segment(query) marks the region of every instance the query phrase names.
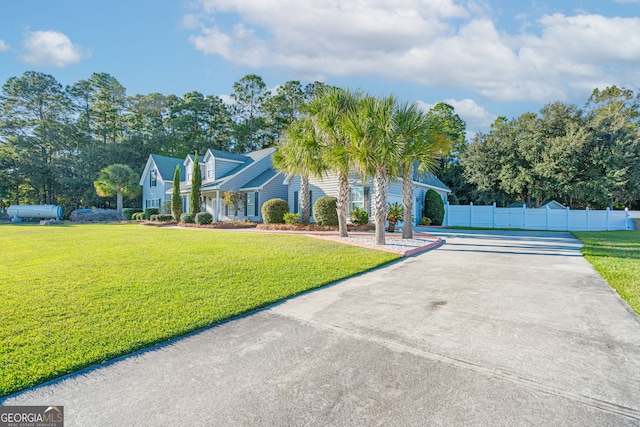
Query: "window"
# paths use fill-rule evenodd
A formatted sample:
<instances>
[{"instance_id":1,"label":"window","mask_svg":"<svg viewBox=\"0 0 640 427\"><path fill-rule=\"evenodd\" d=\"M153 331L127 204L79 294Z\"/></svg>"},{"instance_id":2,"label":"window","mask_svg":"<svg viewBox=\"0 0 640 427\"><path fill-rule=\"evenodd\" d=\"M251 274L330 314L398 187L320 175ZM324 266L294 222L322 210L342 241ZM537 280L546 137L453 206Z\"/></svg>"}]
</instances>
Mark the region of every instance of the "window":
<instances>
[{"instance_id":1,"label":"window","mask_svg":"<svg viewBox=\"0 0 640 427\"><path fill-rule=\"evenodd\" d=\"M188 170L187 175L186 181L190 183L192 180L192 173L193 172L189 171Z\"/></svg>"},{"instance_id":2,"label":"window","mask_svg":"<svg viewBox=\"0 0 640 427\"><path fill-rule=\"evenodd\" d=\"M187 197L182 197L182 209L183 213L185 213L189 211L189 198Z\"/></svg>"},{"instance_id":3,"label":"window","mask_svg":"<svg viewBox=\"0 0 640 427\"><path fill-rule=\"evenodd\" d=\"M160 207L161 199L147 199L145 203L146 208L158 208Z\"/></svg>"},{"instance_id":4,"label":"window","mask_svg":"<svg viewBox=\"0 0 640 427\"><path fill-rule=\"evenodd\" d=\"M251 192L247 194L246 205L246 210L248 215L254 215L256 210L256 205L255 207L256 199L256 194L255 192Z\"/></svg>"},{"instance_id":5,"label":"window","mask_svg":"<svg viewBox=\"0 0 640 427\"><path fill-rule=\"evenodd\" d=\"M213 178L214 175L213 170L213 159L211 159L207 162L206 167L206 175L207 179L209 179Z\"/></svg>"},{"instance_id":6,"label":"window","mask_svg":"<svg viewBox=\"0 0 640 427\"><path fill-rule=\"evenodd\" d=\"M150 177L150 187L154 187L157 186L157 171L155 168L151 170Z\"/></svg>"},{"instance_id":7,"label":"window","mask_svg":"<svg viewBox=\"0 0 640 427\"><path fill-rule=\"evenodd\" d=\"M350 196L351 202L350 206L350 210L354 210L355 208L359 208L364 209L365 202L364 195L365 197L364 191L364 187L352 187L351 189Z\"/></svg>"}]
</instances>

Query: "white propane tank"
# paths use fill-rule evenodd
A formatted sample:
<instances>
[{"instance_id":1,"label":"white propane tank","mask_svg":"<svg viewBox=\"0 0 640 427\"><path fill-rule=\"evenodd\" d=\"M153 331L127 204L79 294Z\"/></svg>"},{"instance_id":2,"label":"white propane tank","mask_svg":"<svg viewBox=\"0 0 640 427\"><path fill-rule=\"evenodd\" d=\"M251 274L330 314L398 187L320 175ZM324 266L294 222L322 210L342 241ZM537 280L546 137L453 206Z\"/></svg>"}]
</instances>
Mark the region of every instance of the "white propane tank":
<instances>
[{"instance_id":1,"label":"white propane tank","mask_svg":"<svg viewBox=\"0 0 640 427\"><path fill-rule=\"evenodd\" d=\"M8 217L15 218L26 218L49 219L47 218L62 219L63 211L61 207L56 205L10 205L6 212Z\"/></svg>"}]
</instances>

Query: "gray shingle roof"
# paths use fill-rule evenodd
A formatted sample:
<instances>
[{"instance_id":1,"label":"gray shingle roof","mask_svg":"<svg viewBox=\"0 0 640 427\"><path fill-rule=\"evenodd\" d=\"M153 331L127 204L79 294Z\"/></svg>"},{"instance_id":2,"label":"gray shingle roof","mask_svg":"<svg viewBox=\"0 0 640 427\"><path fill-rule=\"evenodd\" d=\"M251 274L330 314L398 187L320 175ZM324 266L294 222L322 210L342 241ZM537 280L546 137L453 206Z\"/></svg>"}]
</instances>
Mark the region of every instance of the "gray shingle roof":
<instances>
[{"instance_id":1,"label":"gray shingle roof","mask_svg":"<svg viewBox=\"0 0 640 427\"><path fill-rule=\"evenodd\" d=\"M269 168L263 172L255 178L250 181L244 185L243 185L242 189L247 189L260 188L271 179L279 173L271 168Z\"/></svg>"},{"instance_id":2,"label":"gray shingle roof","mask_svg":"<svg viewBox=\"0 0 640 427\"><path fill-rule=\"evenodd\" d=\"M164 181L172 181L175 171L176 166L180 166L181 174L182 179L184 179L185 173L183 163L184 159L175 158L154 154L150 154L160 174L161 179Z\"/></svg>"},{"instance_id":3,"label":"gray shingle roof","mask_svg":"<svg viewBox=\"0 0 640 427\"><path fill-rule=\"evenodd\" d=\"M451 191L449 187L448 187L436 176L432 173L428 172L420 173L415 167L414 171L414 175L413 179L418 182L447 191Z\"/></svg>"}]
</instances>

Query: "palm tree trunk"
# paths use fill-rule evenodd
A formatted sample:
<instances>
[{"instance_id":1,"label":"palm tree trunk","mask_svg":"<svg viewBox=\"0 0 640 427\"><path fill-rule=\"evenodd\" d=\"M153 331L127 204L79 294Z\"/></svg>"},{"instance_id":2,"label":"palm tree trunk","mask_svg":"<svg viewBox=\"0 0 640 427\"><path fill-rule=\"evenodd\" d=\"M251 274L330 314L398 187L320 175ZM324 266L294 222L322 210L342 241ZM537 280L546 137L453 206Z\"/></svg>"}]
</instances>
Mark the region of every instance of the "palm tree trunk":
<instances>
[{"instance_id":1,"label":"palm tree trunk","mask_svg":"<svg viewBox=\"0 0 640 427\"><path fill-rule=\"evenodd\" d=\"M385 245L385 228L387 216L387 198L388 180L385 166L380 166L376 171L374 178L374 190L373 207L375 226L375 243L379 245Z\"/></svg>"},{"instance_id":2,"label":"palm tree trunk","mask_svg":"<svg viewBox=\"0 0 640 427\"><path fill-rule=\"evenodd\" d=\"M347 212L349 196L349 191L348 172L340 172L338 178L338 189L337 206L337 210L339 225L339 229L340 237L348 237L347 222Z\"/></svg>"},{"instance_id":3,"label":"palm tree trunk","mask_svg":"<svg viewBox=\"0 0 640 427\"><path fill-rule=\"evenodd\" d=\"M123 201L123 196L121 192L117 192L116 194L117 204L117 208L118 218L119 216L122 220Z\"/></svg>"},{"instance_id":4,"label":"palm tree trunk","mask_svg":"<svg viewBox=\"0 0 640 427\"><path fill-rule=\"evenodd\" d=\"M404 171L403 176L402 190L403 192L404 216L403 225L403 230L402 239L409 239L413 238L413 231L412 227L413 217L412 215L413 211L413 184L412 186L414 167L412 162L409 167Z\"/></svg>"},{"instance_id":5,"label":"palm tree trunk","mask_svg":"<svg viewBox=\"0 0 640 427\"><path fill-rule=\"evenodd\" d=\"M302 206L301 213L301 223L307 225L310 221L310 213L311 203L309 195L309 178L307 175L301 174L300 195L300 201Z\"/></svg>"}]
</instances>

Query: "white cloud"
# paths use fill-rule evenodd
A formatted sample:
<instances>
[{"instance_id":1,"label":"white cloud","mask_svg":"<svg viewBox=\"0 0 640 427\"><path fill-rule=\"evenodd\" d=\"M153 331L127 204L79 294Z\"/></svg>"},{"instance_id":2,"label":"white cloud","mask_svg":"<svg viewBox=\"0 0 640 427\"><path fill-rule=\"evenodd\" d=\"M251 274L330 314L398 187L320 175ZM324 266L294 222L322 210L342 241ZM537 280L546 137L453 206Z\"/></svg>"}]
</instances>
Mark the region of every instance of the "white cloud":
<instances>
[{"instance_id":1,"label":"white cloud","mask_svg":"<svg viewBox=\"0 0 640 427\"><path fill-rule=\"evenodd\" d=\"M4 40L0 39L0 52L8 51L10 47Z\"/></svg>"},{"instance_id":2,"label":"white cloud","mask_svg":"<svg viewBox=\"0 0 640 427\"><path fill-rule=\"evenodd\" d=\"M29 33L22 43L24 50L21 60L26 63L32 65L54 66L62 68L70 64L78 63L83 58L91 55L88 51L84 52L78 45L72 43L70 39L65 34L55 31L34 31Z\"/></svg>"},{"instance_id":3,"label":"white cloud","mask_svg":"<svg viewBox=\"0 0 640 427\"><path fill-rule=\"evenodd\" d=\"M586 14L567 16L560 14L547 15L522 27L521 33L510 34L496 26L486 2L467 1L463 7L461 2L452 0L372 0L367 2L324 0L307 1L293 0L200 0L200 14L188 14L184 20L196 32L189 38L195 48L206 54L218 55L231 62L250 67L286 67L294 69L300 76L376 76L418 83L432 87L470 89L490 99L549 102L568 99L574 94L603 81L629 86L640 85L637 69L640 65L640 18L617 18ZM229 16L238 18L230 23Z\"/></svg>"}]
</instances>

